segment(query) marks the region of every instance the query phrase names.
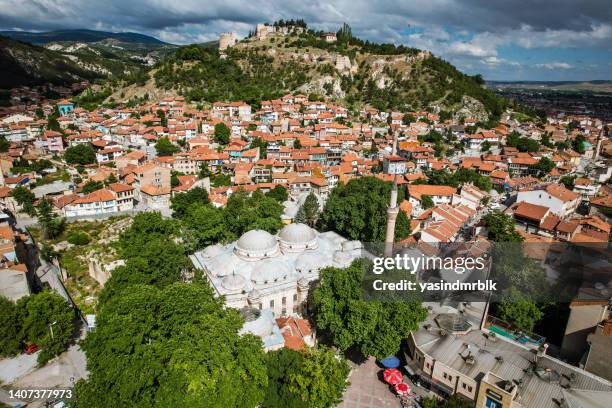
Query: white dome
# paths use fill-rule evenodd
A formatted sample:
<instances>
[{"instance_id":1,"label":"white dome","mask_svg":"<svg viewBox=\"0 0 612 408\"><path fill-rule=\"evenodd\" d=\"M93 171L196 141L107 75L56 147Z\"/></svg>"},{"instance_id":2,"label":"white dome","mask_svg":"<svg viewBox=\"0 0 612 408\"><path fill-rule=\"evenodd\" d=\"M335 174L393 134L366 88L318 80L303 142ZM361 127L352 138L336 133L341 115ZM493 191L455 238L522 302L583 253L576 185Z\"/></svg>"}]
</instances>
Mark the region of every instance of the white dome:
<instances>
[{"instance_id":1,"label":"white dome","mask_svg":"<svg viewBox=\"0 0 612 408\"><path fill-rule=\"evenodd\" d=\"M265 260L258 264L255 270L251 274L251 280L257 284L263 284L285 279L290 275L290 269L284 262L277 260L269 259L271 260Z\"/></svg>"},{"instance_id":2,"label":"white dome","mask_svg":"<svg viewBox=\"0 0 612 408\"><path fill-rule=\"evenodd\" d=\"M245 287L246 281L244 277L237 275L232 274L232 275L225 276L222 280L222 286L226 289L230 291L235 291L243 289Z\"/></svg>"},{"instance_id":3,"label":"white dome","mask_svg":"<svg viewBox=\"0 0 612 408\"><path fill-rule=\"evenodd\" d=\"M237 242L235 246L235 253L245 260L256 260L277 255L279 251L276 238L266 231L260 230L252 230L243 234Z\"/></svg>"},{"instance_id":4,"label":"white dome","mask_svg":"<svg viewBox=\"0 0 612 408\"><path fill-rule=\"evenodd\" d=\"M312 273L317 272L324 267L331 266L331 260L324 255L316 252L305 252L297 257L295 264L295 269L299 272L303 274L308 274Z\"/></svg>"},{"instance_id":5,"label":"white dome","mask_svg":"<svg viewBox=\"0 0 612 408\"><path fill-rule=\"evenodd\" d=\"M300 223L294 223L286 226L279 232L279 237L282 241L294 243L304 243L312 240L316 238L315 234L312 228L304 224Z\"/></svg>"},{"instance_id":6,"label":"white dome","mask_svg":"<svg viewBox=\"0 0 612 408\"><path fill-rule=\"evenodd\" d=\"M220 244L216 244L206 247L202 252L202 256L206 258L212 258L222 253L223 252L223 248Z\"/></svg>"},{"instance_id":7,"label":"white dome","mask_svg":"<svg viewBox=\"0 0 612 408\"><path fill-rule=\"evenodd\" d=\"M297 252L309 249L315 249L318 245L316 234L314 230L305 224L296 223L294 224L290 224L286 226L280 231L279 236L281 247L284 251L291 252Z\"/></svg>"}]
</instances>

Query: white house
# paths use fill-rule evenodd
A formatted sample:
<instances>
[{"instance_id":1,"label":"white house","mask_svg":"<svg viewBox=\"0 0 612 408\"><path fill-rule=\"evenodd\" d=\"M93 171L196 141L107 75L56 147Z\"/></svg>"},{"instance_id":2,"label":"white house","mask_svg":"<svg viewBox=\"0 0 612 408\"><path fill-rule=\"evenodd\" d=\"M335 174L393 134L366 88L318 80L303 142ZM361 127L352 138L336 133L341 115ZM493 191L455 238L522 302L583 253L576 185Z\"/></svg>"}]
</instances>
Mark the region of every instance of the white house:
<instances>
[{"instance_id":1,"label":"white house","mask_svg":"<svg viewBox=\"0 0 612 408\"><path fill-rule=\"evenodd\" d=\"M550 212L562 218L574 213L580 203L580 195L572 191L566 189L564 186L556 184L548 184L545 189L538 189L519 191L516 202L524 202L550 208Z\"/></svg>"}]
</instances>

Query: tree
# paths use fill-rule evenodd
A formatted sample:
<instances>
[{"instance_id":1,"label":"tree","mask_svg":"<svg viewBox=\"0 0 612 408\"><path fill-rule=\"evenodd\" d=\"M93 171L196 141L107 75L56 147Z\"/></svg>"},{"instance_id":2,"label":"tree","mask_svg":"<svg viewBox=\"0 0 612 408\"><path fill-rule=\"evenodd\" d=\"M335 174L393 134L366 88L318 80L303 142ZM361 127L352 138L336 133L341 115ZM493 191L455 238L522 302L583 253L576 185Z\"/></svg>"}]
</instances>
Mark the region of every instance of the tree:
<instances>
[{"instance_id":1,"label":"tree","mask_svg":"<svg viewBox=\"0 0 612 408\"><path fill-rule=\"evenodd\" d=\"M488 140L485 140L482 144L481 146L481 150L484 152L486 152L490 151L492 145L491 144Z\"/></svg>"},{"instance_id":2,"label":"tree","mask_svg":"<svg viewBox=\"0 0 612 408\"><path fill-rule=\"evenodd\" d=\"M220 122L215 125L214 132L214 140L218 143L222 145L226 145L229 144L230 139L231 131L228 126L224 123Z\"/></svg>"},{"instance_id":3,"label":"tree","mask_svg":"<svg viewBox=\"0 0 612 408\"><path fill-rule=\"evenodd\" d=\"M18 354L21 350L21 338L20 334L21 326L15 303L3 296L0 296L0 357L9 357Z\"/></svg>"},{"instance_id":4,"label":"tree","mask_svg":"<svg viewBox=\"0 0 612 408\"><path fill-rule=\"evenodd\" d=\"M229 197L225 210L225 216L227 229L235 238L250 230L255 229L261 229L275 234L282 226L281 216L283 212L283 207L278 201L273 198L266 196L258 189L249 196L244 190L238 190Z\"/></svg>"},{"instance_id":5,"label":"tree","mask_svg":"<svg viewBox=\"0 0 612 408\"><path fill-rule=\"evenodd\" d=\"M568 190L573 190L574 186L575 180L578 177L575 175L567 175L560 178L559 182L565 186Z\"/></svg>"},{"instance_id":6,"label":"tree","mask_svg":"<svg viewBox=\"0 0 612 408\"><path fill-rule=\"evenodd\" d=\"M206 178L207 177L211 177L211 173L208 164L208 162L204 161L203 161L200 166L199 174L198 175L200 179Z\"/></svg>"},{"instance_id":7,"label":"tree","mask_svg":"<svg viewBox=\"0 0 612 408\"><path fill-rule=\"evenodd\" d=\"M488 238L496 242L520 242L524 240L519 233L515 230L515 220L510 216L505 214L498 210L494 210L486 214L482 219L488 231Z\"/></svg>"},{"instance_id":8,"label":"tree","mask_svg":"<svg viewBox=\"0 0 612 408\"><path fill-rule=\"evenodd\" d=\"M542 157L539 161L536 166L536 168L540 173L541 174L548 174L554 167L555 169L555 163L550 159L546 157Z\"/></svg>"},{"instance_id":9,"label":"tree","mask_svg":"<svg viewBox=\"0 0 612 408\"><path fill-rule=\"evenodd\" d=\"M299 139L297 137L295 140L294 138L293 147L295 149L301 149L302 147L302 145Z\"/></svg>"},{"instance_id":10,"label":"tree","mask_svg":"<svg viewBox=\"0 0 612 408\"><path fill-rule=\"evenodd\" d=\"M473 405L473 403L465 398L454 394L448 398L441 400L436 397L429 397L422 400L421 405L424 408L471 408Z\"/></svg>"},{"instance_id":11,"label":"tree","mask_svg":"<svg viewBox=\"0 0 612 408\"><path fill-rule=\"evenodd\" d=\"M416 122L416 120L414 116L411 114L407 113L403 115L402 120L403 124L405 125L409 125L414 122Z\"/></svg>"},{"instance_id":12,"label":"tree","mask_svg":"<svg viewBox=\"0 0 612 408\"><path fill-rule=\"evenodd\" d=\"M96 181L90 179L90 180L86 181L88 182L83 186L82 191L83 194L88 194L101 189L104 188L104 184L102 182Z\"/></svg>"},{"instance_id":13,"label":"tree","mask_svg":"<svg viewBox=\"0 0 612 408\"><path fill-rule=\"evenodd\" d=\"M69 164L78 164L83 165L92 164L96 162L96 156L95 152L93 148L90 144L80 144L74 146L68 147L64 152L64 160Z\"/></svg>"},{"instance_id":14,"label":"tree","mask_svg":"<svg viewBox=\"0 0 612 408\"><path fill-rule=\"evenodd\" d=\"M102 306L98 313L96 330L88 335L82 346L87 355L89 378L77 384L75 405L79 407L188 406L213 407L256 407L262 402L267 384L266 366L261 339L251 334L242 335L238 333L244 323L237 310L224 307L223 300L214 296L209 286L196 283L190 284L176 283L161 289L144 285L133 286ZM240 386L235 382L240 378Z\"/></svg>"},{"instance_id":15,"label":"tree","mask_svg":"<svg viewBox=\"0 0 612 408\"><path fill-rule=\"evenodd\" d=\"M4 153L8 151L10 147L10 144L6 139L4 135L0 135L0 152Z\"/></svg>"},{"instance_id":16,"label":"tree","mask_svg":"<svg viewBox=\"0 0 612 408\"><path fill-rule=\"evenodd\" d=\"M109 186L107 185L113 184L118 182L117 178L114 173L110 173L109 177L105 180L105 185Z\"/></svg>"},{"instance_id":17,"label":"tree","mask_svg":"<svg viewBox=\"0 0 612 408\"><path fill-rule=\"evenodd\" d=\"M224 210L208 204L209 205L193 205L188 208L183 218L183 223L187 230L186 237L190 250L198 250L210 245L229 240L232 236L227 229Z\"/></svg>"},{"instance_id":18,"label":"tree","mask_svg":"<svg viewBox=\"0 0 612 408\"><path fill-rule=\"evenodd\" d=\"M28 204L32 205L35 199L35 195L27 187L19 186L12 190L11 195L19 205L23 207Z\"/></svg>"},{"instance_id":19,"label":"tree","mask_svg":"<svg viewBox=\"0 0 612 408\"><path fill-rule=\"evenodd\" d=\"M266 196L274 198L274 199L280 203L283 203L288 200L288 194L286 188L280 185L277 185L267 193L266 192Z\"/></svg>"},{"instance_id":20,"label":"tree","mask_svg":"<svg viewBox=\"0 0 612 408\"><path fill-rule=\"evenodd\" d=\"M288 407L295 408L308 408L308 401L304 401L295 393L290 389L291 377L295 374L300 372L304 359L304 355L298 351L286 348L266 353L266 361L268 380L268 384L262 406L265 408L284 408Z\"/></svg>"},{"instance_id":21,"label":"tree","mask_svg":"<svg viewBox=\"0 0 612 408\"><path fill-rule=\"evenodd\" d=\"M58 217L53 213L52 204L48 199L42 199L39 203L36 209L38 217L38 221L42 228L43 234L46 239L53 239L61 235L65 228L65 219Z\"/></svg>"},{"instance_id":22,"label":"tree","mask_svg":"<svg viewBox=\"0 0 612 408\"><path fill-rule=\"evenodd\" d=\"M307 222L304 206L300 206L294 218L293 222L297 223L306 224Z\"/></svg>"},{"instance_id":23,"label":"tree","mask_svg":"<svg viewBox=\"0 0 612 408\"><path fill-rule=\"evenodd\" d=\"M383 242L385 237L387 220L386 213L389 203L392 183L383 181L373 177L362 177L357 179L350 180L347 184L341 184L332 190L319 220L320 227L324 230L333 230L350 239L366 242ZM400 240L406 238L410 233L409 221L404 212L400 211L396 222L395 239ZM400 189L398 195L398 203L403 200L406 191Z\"/></svg>"},{"instance_id":24,"label":"tree","mask_svg":"<svg viewBox=\"0 0 612 408\"><path fill-rule=\"evenodd\" d=\"M306 198L302 206L304 214L305 223L311 227L315 226L319 217L320 210L318 198L315 194L311 192Z\"/></svg>"},{"instance_id":25,"label":"tree","mask_svg":"<svg viewBox=\"0 0 612 408\"><path fill-rule=\"evenodd\" d=\"M50 359L66 350L74 330L73 322L74 312L66 300L58 294L46 290L40 293L20 298L16 305L20 327L20 336L24 342L37 344L42 350L38 357L38 362L43 365Z\"/></svg>"},{"instance_id":26,"label":"tree","mask_svg":"<svg viewBox=\"0 0 612 408\"><path fill-rule=\"evenodd\" d=\"M586 138L581 134L579 134L573 139L572 144L572 149L581 154L584 154L586 149L585 146Z\"/></svg>"},{"instance_id":27,"label":"tree","mask_svg":"<svg viewBox=\"0 0 612 408\"><path fill-rule=\"evenodd\" d=\"M300 398L302 401L307 402L309 407L318 408L327 408L337 406L342 400L342 395L348 384L347 379L350 368L347 362L343 359L337 359L333 351L322 346L315 349L308 349L304 351L304 357L299 371L294 371L289 373L289 390Z\"/></svg>"},{"instance_id":28,"label":"tree","mask_svg":"<svg viewBox=\"0 0 612 408\"><path fill-rule=\"evenodd\" d=\"M171 156L175 153L179 151L179 148L175 145L166 137L162 137L156 142L155 147L158 156Z\"/></svg>"},{"instance_id":29,"label":"tree","mask_svg":"<svg viewBox=\"0 0 612 408\"><path fill-rule=\"evenodd\" d=\"M500 318L512 324L517 328L531 332L536 324L541 320L544 314L533 301L526 299L516 290L511 290L510 293L505 295L497 307L497 311Z\"/></svg>"},{"instance_id":30,"label":"tree","mask_svg":"<svg viewBox=\"0 0 612 408\"><path fill-rule=\"evenodd\" d=\"M422 195L421 198L421 207L424 209L428 209L433 207L434 205L433 199L428 195Z\"/></svg>"},{"instance_id":31,"label":"tree","mask_svg":"<svg viewBox=\"0 0 612 408\"><path fill-rule=\"evenodd\" d=\"M198 205L202 206L210 202L208 193L203 187L196 187L184 193L178 193L173 197L171 199L171 208L173 211L173 217L178 218L183 218L190 206L194 205Z\"/></svg>"},{"instance_id":32,"label":"tree","mask_svg":"<svg viewBox=\"0 0 612 408\"><path fill-rule=\"evenodd\" d=\"M418 324L427 316L426 310L421 307L420 302L406 300L400 301L366 300L362 298L364 271L370 269L366 260L360 259L355 261L347 268L326 267L320 271L320 285L314 290L312 299L315 312L315 320L318 330L329 335L333 345L344 351L356 345L365 357L372 355L381 359L398 352L402 340L409 332L418 328Z\"/></svg>"}]
</instances>

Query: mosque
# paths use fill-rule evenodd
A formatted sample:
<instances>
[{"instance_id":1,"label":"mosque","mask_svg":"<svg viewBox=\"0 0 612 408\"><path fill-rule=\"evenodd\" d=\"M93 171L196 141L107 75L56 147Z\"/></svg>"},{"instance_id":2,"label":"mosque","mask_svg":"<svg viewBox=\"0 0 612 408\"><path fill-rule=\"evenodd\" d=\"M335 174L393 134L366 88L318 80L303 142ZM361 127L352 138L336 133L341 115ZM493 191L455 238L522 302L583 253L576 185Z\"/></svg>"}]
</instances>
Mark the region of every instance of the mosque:
<instances>
[{"instance_id":1,"label":"mosque","mask_svg":"<svg viewBox=\"0 0 612 408\"><path fill-rule=\"evenodd\" d=\"M319 271L326 267L347 267L356 259L362 256L362 244L358 241L349 241L333 231L320 233L304 224L296 223L287 225L275 236L263 230L252 230L245 233L236 241L225 245L218 244L207 247L191 256L192 264L204 273L217 295L224 296L227 306L239 309L248 308L262 310L270 309L275 317L288 316L301 313L312 283L319 278Z\"/></svg>"}]
</instances>

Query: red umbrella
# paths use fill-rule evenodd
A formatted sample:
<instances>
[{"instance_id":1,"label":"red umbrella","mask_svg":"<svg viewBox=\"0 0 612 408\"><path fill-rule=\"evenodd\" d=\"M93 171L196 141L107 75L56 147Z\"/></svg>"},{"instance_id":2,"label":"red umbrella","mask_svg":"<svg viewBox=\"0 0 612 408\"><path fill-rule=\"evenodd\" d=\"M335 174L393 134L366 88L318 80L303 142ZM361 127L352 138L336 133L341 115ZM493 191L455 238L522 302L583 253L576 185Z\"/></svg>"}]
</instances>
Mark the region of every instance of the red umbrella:
<instances>
[{"instance_id":1,"label":"red umbrella","mask_svg":"<svg viewBox=\"0 0 612 408\"><path fill-rule=\"evenodd\" d=\"M383 377L385 381L386 382L393 385L396 384L401 383L403 380L403 376L400 371L394 368L389 368L385 370L384 369Z\"/></svg>"},{"instance_id":2,"label":"red umbrella","mask_svg":"<svg viewBox=\"0 0 612 408\"><path fill-rule=\"evenodd\" d=\"M406 395L410 394L410 388L408 384L403 383L399 383L395 385L395 391L400 395Z\"/></svg>"}]
</instances>

